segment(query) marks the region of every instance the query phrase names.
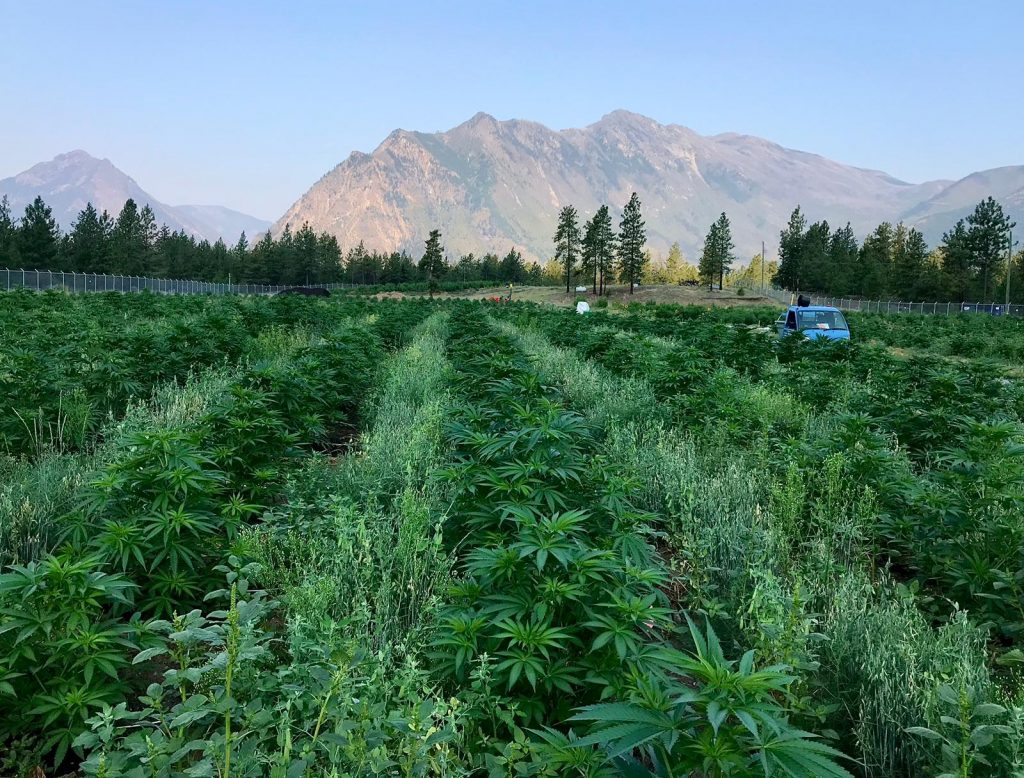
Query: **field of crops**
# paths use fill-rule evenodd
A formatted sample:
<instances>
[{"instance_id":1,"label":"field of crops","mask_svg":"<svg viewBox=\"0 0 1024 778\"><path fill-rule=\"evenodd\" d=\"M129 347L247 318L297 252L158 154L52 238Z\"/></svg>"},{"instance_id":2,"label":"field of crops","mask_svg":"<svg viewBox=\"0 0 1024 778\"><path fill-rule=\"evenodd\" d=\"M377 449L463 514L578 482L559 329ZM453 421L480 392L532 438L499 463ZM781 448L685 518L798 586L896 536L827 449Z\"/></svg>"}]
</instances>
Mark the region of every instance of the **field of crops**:
<instances>
[{"instance_id":1,"label":"field of crops","mask_svg":"<svg viewBox=\"0 0 1024 778\"><path fill-rule=\"evenodd\" d=\"M853 345L775 339L772 309L637 305L579 315L555 307L475 301L175 297L9 293L0 301L0 739L0 775L195 776L1022 776L1024 761L1024 323L983 318L852 315Z\"/></svg>"}]
</instances>

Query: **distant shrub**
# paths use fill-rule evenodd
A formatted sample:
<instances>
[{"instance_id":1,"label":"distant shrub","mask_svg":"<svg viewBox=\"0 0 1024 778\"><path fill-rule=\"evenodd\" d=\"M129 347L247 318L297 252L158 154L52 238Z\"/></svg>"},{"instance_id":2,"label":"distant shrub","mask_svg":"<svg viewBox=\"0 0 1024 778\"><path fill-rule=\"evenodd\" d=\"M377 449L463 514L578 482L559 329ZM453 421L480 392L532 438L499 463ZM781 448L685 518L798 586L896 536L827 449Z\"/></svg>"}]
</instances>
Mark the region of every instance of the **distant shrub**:
<instances>
[{"instance_id":1,"label":"distant shrub","mask_svg":"<svg viewBox=\"0 0 1024 778\"><path fill-rule=\"evenodd\" d=\"M601 298L596 301L595 306L597 308L607 309L609 303L607 298Z\"/></svg>"}]
</instances>

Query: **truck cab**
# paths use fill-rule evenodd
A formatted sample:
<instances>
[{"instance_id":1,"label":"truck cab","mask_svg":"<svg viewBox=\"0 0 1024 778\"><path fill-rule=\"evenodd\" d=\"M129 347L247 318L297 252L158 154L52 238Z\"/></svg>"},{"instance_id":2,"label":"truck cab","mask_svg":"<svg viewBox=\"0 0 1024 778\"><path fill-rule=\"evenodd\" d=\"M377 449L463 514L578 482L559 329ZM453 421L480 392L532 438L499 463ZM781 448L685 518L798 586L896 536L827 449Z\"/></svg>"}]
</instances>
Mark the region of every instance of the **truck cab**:
<instances>
[{"instance_id":1,"label":"truck cab","mask_svg":"<svg viewBox=\"0 0 1024 778\"><path fill-rule=\"evenodd\" d=\"M845 318L839 309L827 306L793 305L781 314L775 324L780 338L793 334L798 334L810 340L826 339L831 340L850 340L849 327Z\"/></svg>"}]
</instances>

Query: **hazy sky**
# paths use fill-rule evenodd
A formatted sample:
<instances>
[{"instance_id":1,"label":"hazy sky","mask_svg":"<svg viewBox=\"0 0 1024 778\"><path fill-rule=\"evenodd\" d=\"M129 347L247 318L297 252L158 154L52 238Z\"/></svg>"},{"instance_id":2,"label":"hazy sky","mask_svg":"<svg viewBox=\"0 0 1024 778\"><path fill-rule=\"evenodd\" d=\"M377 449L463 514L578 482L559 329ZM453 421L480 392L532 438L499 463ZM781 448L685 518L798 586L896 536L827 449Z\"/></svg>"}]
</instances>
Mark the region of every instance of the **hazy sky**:
<instances>
[{"instance_id":1,"label":"hazy sky","mask_svg":"<svg viewBox=\"0 0 1024 778\"><path fill-rule=\"evenodd\" d=\"M273 220L351 150L371 151L394 127L430 131L450 128L482 110L501 118L528 118L556 128L586 126L617 107L706 133L744 132L914 181L960 177L974 170L1024 162L1024 62L1019 51L1024 25L1024 0L844 2L682 2L397 2L357 3L185 1L106 3L0 0L0 179L75 147L109 159L167 204L216 203Z\"/></svg>"}]
</instances>

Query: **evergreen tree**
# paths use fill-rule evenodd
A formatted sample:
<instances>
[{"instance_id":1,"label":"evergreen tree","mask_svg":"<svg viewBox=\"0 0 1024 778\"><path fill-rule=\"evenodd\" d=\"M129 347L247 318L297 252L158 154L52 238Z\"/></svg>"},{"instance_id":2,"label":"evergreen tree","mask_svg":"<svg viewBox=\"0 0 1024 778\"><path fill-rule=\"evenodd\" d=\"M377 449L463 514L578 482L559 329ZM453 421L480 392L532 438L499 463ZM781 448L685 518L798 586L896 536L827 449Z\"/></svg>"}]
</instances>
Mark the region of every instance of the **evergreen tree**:
<instances>
[{"instance_id":1,"label":"evergreen tree","mask_svg":"<svg viewBox=\"0 0 1024 778\"><path fill-rule=\"evenodd\" d=\"M902 222L897 225L894 235L891 280L892 290L900 299L911 300L921 295L924 290L924 279L928 254L928 248L921 233L913 228L907 229Z\"/></svg>"},{"instance_id":2,"label":"evergreen tree","mask_svg":"<svg viewBox=\"0 0 1024 778\"><path fill-rule=\"evenodd\" d=\"M597 291L599 295L607 293L607 284L613 273L613 268L617 252L617 238L608 206L603 204L598 209L593 219L594 223L593 247L598 278L598 286Z\"/></svg>"},{"instance_id":3,"label":"evergreen tree","mask_svg":"<svg viewBox=\"0 0 1024 778\"><path fill-rule=\"evenodd\" d=\"M859 253L858 243L851 225L848 221L846 226L835 231L832 235L829 247L829 263L832 275L831 283L828 288L831 293L841 295L849 295L854 293Z\"/></svg>"},{"instance_id":4,"label":"evergreen tree","mask_svg":"<svg viewBox=\"0 0 1024 778\"><path fill-rule=\"evenodd\" d=\"M204 271L202 275L202 279L221 283L227 281L230 264L230 251L222 238L218 238L216 242L211 246L208 260L205 264Z\"/></svg>"},{"instance_id":5,"label":"evergreen tree","mask_svg":"<svg viewBox=\"0 0 1024 778\"><path fill-rule=\"evenodd\" d=\"M506 256L501 260L501 273L503 281L510 283L522 284L526 278L526 268L521 254L512 248Z\"/></svg>"},{"instance_id":6,"label":"evergreen tree","mask_svg":"<svg viewBox=\"0 0 1024 778\"><path fill-rule=\"evenodd\" d=\"M670 284L679 284L684 280L684 270L685 260L678 242L674 242L670 248L666 259L665 268L666 282Z\"/></svg>"},{"instance_id":7,"label":"evergreen tree","mask_svg":"<svg viewBox=\"0 0 1024 778\"><path fill-rule=\"evenodd\" d=\"M197 246L194 238L179 231L172 232L165 224L158 233L153 253L153 264L158 275L165 277L184 279L193 278L197 269Z\"/></svg>"},{"instance_id":8,"label":"evergreen tree","mask_svg":"<svg viewBox=\"0 0 1024 778\"><path fill-rule=\"evenodd\" d=\"M787 227L780 232L779 259L779 271L777 277L777 283L785 289L797 291L804 279L803 274L802 259L803 239L806 226L806 220L802 214L799 205L790 216Z\"/></svg>"},{"instance_id":9,"label":"evergreen tree","mask_svg":"<svg viewBox=\"0 0 1024 778\"><path fill-rule=\"evenodd\" d=\"M342 252L336 236L325 232L319 235L317 239L317 278L319 283L332 283L340 281L342 274ZM382 276L386 258L378 257L377 263Z\"/></svg>"},{"instance_id":10,"label":"evergreen tree","mask_svg":"<svg viewBox=\"0 0 1024 778\"><path fill-rule=\"evenodd\" d=\"M630 287L630 294L633 294L634 286L641 279L646 259L644 249L646 238L645 223L642 218L640 201L635 191L623 211L620 227L618 242L619 273L622 280L628 280Z\"/></svg>"},{"instance_id":11,"label":"evergreen tree","mask_svg":"<svg viewBox=\"0 0 1024 778\"><path fill-rule=\"evenodd\" d=\"M973 268L974 258L969 234L963 219L959 219L951 230L946 232L943 236L942 245L942 268L950 291L960 303L965 301L973 280Z\"/></svg>"},{"instance_id":12,"label":"evergreen tree","mask_svg":"<svg viewBox=\"0 0 1024 778\"><path fill-rule=\"evenodd\" d=\"M972 214L967 217L968 228L968 243L972 257L972 270L981 278L981 300L989 301L989 291L996 278L1003 270L1010 239L1010 230L1016 225L1004 212L1001 205L990 196L978 204Z\"/></svg>"},{"instance_id":13,"label":"evergreen tree","mask_svg":"<svg viewBox=\"0 0 1024 778\"><path fill-rule=\"evenodd\" d=\"M318 237L307 222L304 222L301 228L294 236L294 243L298 281L304 285L318 282L321 268L320 254Z\"/></svg>"},{"instance_id":14,"label":"evergreen tree","mask_svg":"<svg viewBox=\"0 0 1024 778\"><path fill-rule=\"evenodd\" d=\"M146 228L143 224L137 205L130 197L125 203L115 222L110 236L109 249L111 272L126 275L141 275L148 248Z\"/></svg>"},{"instance_id":15,"label":"evergreen tree","mask_svg":"<svg viewBox=\"0 0 1024 778\"><path fill-rule=\"evenodd\" d=\"M232 248L230 254L227 281L232 284L239 283L243 270L249 262L249 243L245 232L243 229L236 243Z\"/></svg>"},{"instance_id":16,"label":"evergreen tree","mask_svg":"<svg viewBox=\"0 0 1024 778\"><path fill-rule=\"evenodd\" d=\"M726 274L735 258L733 253L734 245L731 235L731 227L727 216L723 211L718 220L712 224L706 237L698 269L701 281L712 287L717 278L720 288L724 288L724 279Z\"/></svg>"},{"instance_id":17,"label":"evergreen tree","mask_svg":"<svg viewBox=\"0 0 1024 778\"><path fill-rule=\"evenodd\" d=\"M577 219L577 210L571 205L567 205L561 209L554 239L556 247L555 257L563 265L566 290L567 295L571 290L572 282L576 264L581 252L581 237Z\"/></svg>"},{"instance_id":18,"label":"evergreen tree","mask_svg":"<svg viewBox=\"0 0 1024 778\"><path fill-rule=\"evenodd\" d=\"M43 270L57 269L58 252L60 241L60 232L51 210L39 195L26 208L17 231L17 244L21 262L25 267Z\"/></svg>"},{"instance_id":19,"label":"evergreen tree","mask_svg":"<svg viewBox=\"0 0 1024 778\"><path fill-rule=\"evenodd\" d=\"M473 253L469 253L461 256L458 262L452 272L455 278L464 283L482 280L481 275L481 262L477 260Z\"/></svg>"},{"instance_id":20,"label":"evergreen tree","mask_svg":"<svg viewBox=\"0 0 1024 778\"><path fill-rule=\"evenodd\" d=\"M758 253L752 257L750 263L741 270L730 274L729 279L730 286L738 287L746 289L760 289L763 285L768 286L772 284L774 278L778 271L778 266L776 262L772 261L765 263L762 255Z\"/></svg>"},{"instance_id":21,"label":"evergreen tree","mask_svg":"<svg viewBox=\"0 0 1024 778\"><path fill-rule=\"evenodd\" d=\"M16 240L17 228L16 223L12 216L9 199L5 194L0 200L0 267L13 268L20 264L16 260L17 251L16 246Z\"/></svg>"},{"instance_id":22,"label":"evergreen tree","mask_svg":"<svg viewBox=\"0 0 1024 778\"><path fill-rule=\"evenodd\" d=\"M139 213L139 218L141 225L141 229L147 245L150 249L155 245L161 226L157 224L155 215L149 204L146 204Z\"/></svg>"},{"instance_id":23,"label":"evergreen tree","mask_svg":"<svg viewBox=\"0 0 1024 778\"><path fill-rule=\"evenodd\" d=\"M860 251L858 272L860 279L858 293L870 299L876 299L888 294L890 287L889 279L892 265L894 241L894 228L890 223L886 222L881 224L865 239Z\"/></svg>"},{"instance_id":24,"label":"evergreen tree","mask_svg":"<svg viewBox=\"0 0 1024 778\"><path fill-rule=\"evenodd\" d=\"M443 276L446 269L446 265L444 257L444 248L441 244L441 234L439 230L435 229L430 231L428 238L425 242L425 252L419 263L420 270L425 274L431 299L438 286L439 282Z\"/></svg>"},{"instance_id":25,"label":"evergreen tree","mask_svg":"<svg viewBox=\"0 0 1024 778\"><path fill-rule=\"evenodd\" d=\"M303 271L299 264L299 260L295 247L294 235L290 228L290 224L286 224L278 238L275 242L273 254L275 271L278 277L278 283L285 285L297 285L303 283Z\"/></svg>"},{"instance_id":26,"label":"evergreen tree","mask_svg":"<svg viewBox=\"0 0 1024 778\"><path fill-rule=\"evenodd\" d=\"M718 276L717 250L720 242L719 234L719 226L717 220L711 224L705 240L698 266L698 270L700 282L711 288Z\"/></svg>"},{"instance_id":27,"label":"evergreen tree","mask_svg":"<svg viewBox=\"0 0 1024 778\"><path fill-rule=\"evenodd\" d=\"M1024 248L1013 255L1009 270L1010 276L1009 281L1011 285L1011 302L1020 303L1024 302Z\"/></svg>"},{"instance_id":28,"label":"evergreen tree","mask_svg":"<svg viewBox=\"0 0 1024 778\"><path fill-rule=\"evenodd\" d=\"M597 254L598 233L599 229L597 213L585 223L581 245L581 272L585 278L592 278L592 290L595 295L598 291L598 284L599 264Z\"/></svg>"},{"instance_id":29,"label":"evergreen tree","mask_svg":"<svg viewBox=\"0 0 1024 778\"><path fill-rule=\"evenodd\" d=\"M484 255L480 268L481 280L489 282L499 282L501 279L501 263L497 255L490 253Z\"/></svg>"},{"instance_id":30,"label":"evergreen tree","mask_svg":"<svg viewBox=\"0 0 1024 778\"><path fill-rule=\"evenodd\" d=\"M801 284L807 289L813 291L831 291L833 269L831 265L831 231L828 222L824 221L813 223L803 235L802 245L800 253L801 259Z\"/></svg>"},{"instance_id":31,"label":"evergreen tree","mask_svg":"<svg viewBox=\"0 0 1024 778\"><path fill-rule=\"evenodd\" d=\"M69 234L65 250L65 262L67 269L78 272L106 272L109 265L107 254L111 228L109 216L104 212L101 216L91 203L87 203L85 208L80 212Z\"/></svg>"},{"instance_id":32,"label":"evergreen tree","mask_svg":"<svg viewBox=\"0 0 1024 778\"><path fill-rule=\"evenodd\" d=\"M241 279L246 283L259 284L276 284L276 277L272 274L274 247L274 242L271 234L267 230L252 248L247 264L242 267Z\"/></svg>"}]
</instances>

